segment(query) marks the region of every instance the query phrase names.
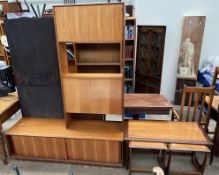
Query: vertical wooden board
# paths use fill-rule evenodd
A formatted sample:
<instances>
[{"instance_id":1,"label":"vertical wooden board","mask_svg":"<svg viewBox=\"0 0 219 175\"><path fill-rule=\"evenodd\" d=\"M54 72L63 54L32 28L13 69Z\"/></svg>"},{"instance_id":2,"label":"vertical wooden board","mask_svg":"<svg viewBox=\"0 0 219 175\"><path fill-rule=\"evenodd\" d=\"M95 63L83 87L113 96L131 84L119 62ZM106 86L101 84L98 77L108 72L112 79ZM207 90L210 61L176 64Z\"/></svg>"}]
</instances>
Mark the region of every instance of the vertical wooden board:
<instances>
[{"instance_id":1,"label":"vertical wooden board","mask_svg":"<svg viewBox=\"0 0 219 175\"><path fill-rule=\"evenodd\" d=\"M25 145L23 143L23 139L22 137L14 136L10 136L12 145L14 150L14 154L16 155L27 156L27 153L25 149Z\"/></svg>"},{"instance_id":2,"label":"vertical wooden board","mask_svg":"<svg viewBox=\"0 0 219 175\"><path fill-rule=\"evenodd\" d=\"M63 93L65 97L64 102L66 108L66 112L80 113L105 114L116 114L121 115L122 113L122 79L118 78L119 79L104 79L96 78L98 79L93 78L89 79L84 78L80 79L74 78L63 78Z\"/></svg>"},{"instance_id":3,"label":"vertical wooden board","mask_svg":"<svg viewBox=\"0 0 219 175\"><path fill-rule=\"evenodd\" d=\"M186 16L185 15L182 29L181 46L179 60L179 65L184 59L182 51L183 47L183 46L187 38L190 38L190 40L194 47L194 52L193 61L192 59L194 66L194 72L197 76L199 64L203 38L204 30L205 26L206 16Z\"/></svg>"},{"instance_id":4,"label":"vertical wooden board","mask_svg":"<svg viewBox=\"0 0 219 175\"><path fill-rule=\"evenodd\" d=\"M85 5L63 6L54 6L54 12L56 28L57 38L58 42L65 41L70 41L81 42L79 41L88 42L98 42L96 41L108 42L123 41L124 23L124 4L120 3L121 4L97 4Z\"/></svg>"},{"instance_id":5,"label":"vertical wooden board","mask_svg":"<svg viewBox=\"0 0 219 175\"><path fill-rule=\"evenodd\" d=\"M74 139L66 139L66 140L67 153L68 159L77 160L85 160L85 154L83 144L83 140L79 140L75 141Z\"/></svg>"},{"instance_id":6,"label":"vertical wooden board","mask_svg":"<svg viewBox=\"0 0 219 175\"><path fill-rule=\"evenodd\" d=\"M15 155L20 156L32 157L43 158L60 160L64 160L67 159L66 147L65 146L65 141L64 139L56 138L48 138L38 137L18 136L10 136L12 141L13 146Z\"/></svg>"},{"instance_id":7,"label":"vertical wooden board","mask_svg":"<svg viewBox=\"0 0 219 175\"><path fill-rule=\"evenodd\" d=\"M110 162L117 163L119 163L121 160L121 143L119 142L108 142L107 147L108 158Z\"/></svg>"},{"instance_id":8,"label":"vertical wooden board","mask_svg":"<svg viewBox=\"0 0 219 175\"><path fill-rule=\"evenodd\" d=\"M66 139L67 150L68 158L74 160L90 161L102 163L120 163L121 161L121 146L120 148L121 143L119 142L108 141L88 140L70 139Z\"/></svg>"}]
</instances>

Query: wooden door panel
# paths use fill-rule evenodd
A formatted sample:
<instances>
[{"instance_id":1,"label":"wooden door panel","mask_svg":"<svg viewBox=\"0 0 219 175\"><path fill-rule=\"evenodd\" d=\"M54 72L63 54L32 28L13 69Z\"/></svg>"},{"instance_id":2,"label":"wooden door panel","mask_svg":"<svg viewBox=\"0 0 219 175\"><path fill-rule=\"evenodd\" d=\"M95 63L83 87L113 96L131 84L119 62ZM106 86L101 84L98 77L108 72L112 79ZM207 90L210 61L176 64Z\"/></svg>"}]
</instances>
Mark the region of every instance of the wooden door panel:
<instances>
[{"instance_id":1,"label":"wooden door panel","mask_svg":"<svg viewBox=\"0 0 219 175\"><path fill-rule=\"evenodd\" d=\"M121 161L121 144L120 142L108 141L89 140L71 139L66 139L67 150L68 158L72 160L77 160L88 161L104 163L120 163Z\"/></svg>"},{"instance_id":2,"label":"wooden door panel","mask_svg":"<svg viewBox=\"0 0 219 175\"><path fill-rule=\"evenodd\" d=\"M136 75L135 86L136 84L135 92L138 93L158 93L160 92L160 88L162 73L163 56L164 44L166 27L164 26L138 26L138 37L137 50ZM146 76L144 78L140 78L137 74L141 74ZM140 82L140 81L144 81L145 82Z\"/></svg>"},{"instance_id":3,"label":"wooden door panel","mask_svg":"<svg viewBox=\"0 0 219 175\"><path fill-rule=\"evenodd\" d=\"M39 137L19 136L10 136L12 142L14 153L17 156L21 156L39 158L43 158L61 160L66 160L67 158L65 143L65 140L60 138L49 138Z\"/></svg>"}]
</instances>

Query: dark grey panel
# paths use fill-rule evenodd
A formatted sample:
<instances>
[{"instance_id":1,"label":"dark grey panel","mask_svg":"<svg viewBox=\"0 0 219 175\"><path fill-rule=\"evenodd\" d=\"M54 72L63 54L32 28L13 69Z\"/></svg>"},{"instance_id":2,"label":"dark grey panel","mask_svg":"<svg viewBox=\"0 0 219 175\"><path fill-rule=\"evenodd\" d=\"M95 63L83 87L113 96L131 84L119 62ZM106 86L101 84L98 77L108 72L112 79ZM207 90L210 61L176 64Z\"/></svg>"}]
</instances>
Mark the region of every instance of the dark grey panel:
<instances>
[{"instance_id":1,"label":"dark grey panel","mask_svg":"<svg viewBox=\"0 0 219 175\"><path fill-rule=\"evenodd\" d=\"M15 76L23 115L30 117L63 117L63 109L60 78L57 55L56 43L55 36L54 25L54 21L52 17L47 18L26 18L7 20L5 22L5 28L7 37L11 52L12 58L13 69L15 73Z\"/></svg>"}]
</instances>

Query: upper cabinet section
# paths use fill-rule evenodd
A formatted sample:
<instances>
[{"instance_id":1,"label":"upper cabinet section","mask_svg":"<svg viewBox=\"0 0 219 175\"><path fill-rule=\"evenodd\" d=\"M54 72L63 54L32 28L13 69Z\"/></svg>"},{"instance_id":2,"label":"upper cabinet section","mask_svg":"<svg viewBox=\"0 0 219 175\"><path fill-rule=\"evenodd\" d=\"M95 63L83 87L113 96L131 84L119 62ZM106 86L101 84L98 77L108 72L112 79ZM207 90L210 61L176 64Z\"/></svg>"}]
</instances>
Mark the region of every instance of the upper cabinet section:
<instances>
[{"instance_id":1,"label":"upper cabinet section","mask_svg":"<svg viewBox=\"0 0 219 175\"><path fill-rule=\"evenodd\" d=\"M121 11L124 12L124 3L107 3L105 4L94 4L87 5L55 6L54 8L55 22L58 27L56 27L57 38L58 42L63 42L67 41L83 43L99 43L97 42L105 43L103 42L110 43L120 42L123 40L124 30L124 13L121 13Z\"/></svg>"}]
</instances>

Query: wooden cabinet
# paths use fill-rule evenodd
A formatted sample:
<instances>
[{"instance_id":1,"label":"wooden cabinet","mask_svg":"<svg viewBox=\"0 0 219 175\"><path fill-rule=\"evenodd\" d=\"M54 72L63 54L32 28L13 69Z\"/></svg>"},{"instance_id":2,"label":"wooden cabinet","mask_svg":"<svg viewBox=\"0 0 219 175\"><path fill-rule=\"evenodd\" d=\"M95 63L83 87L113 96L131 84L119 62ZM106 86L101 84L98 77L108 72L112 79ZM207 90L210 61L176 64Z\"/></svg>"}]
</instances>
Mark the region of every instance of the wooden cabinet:
<instances>
[{"instance_id":1,"label":"wooden cabinet","mask_svg":"<svg viewBox=\"0 0 219 175\"><path fill-rule=\"evenodd\" d=\"M7 132L6 137L10 146L9 152L11 156L13 156L18 159L47 160L70 162L78 162L88 164L92 164L120 166L122 165L122 152L123 134L122 125L118 122L110 122L90 120L77 120L73 121L67 130L65 127L65 123L63 119L53 119L27 118L23 118L13 127Z\"/></svg>"},{"instance_id":2,"label":"wooden cabinet","mask_svg":"<svg viewBox=\"0 0 219 175\"><path fill-rule=\"evenodd\" d=\"M137 51L136 63L135 92L138 93L160 93L160 89L162 73L163 55L164 49L165 37L166 27L164 26L138 26L138 30Z\"/></svg>"},{"instance_id":3,"label":"wooden cabinet","mask_svg":"<svg viewBox=\"0 0 219 175\"><path fill-rule=\"evenodd\" d=\"M135 85L134 86L135 73L134 75L135 69L135 53L136 35L136 18L134 17L127 17L125 20L125 47L124 66L124 92L127 93L133 93Z\"/></svg>"},{"instance_id":4,"label":"wooden cabinet","mask_svg":"<svg viewBox=\"0 0 219 175\"><path fill-rule=\"evenodd\" d=\"M118 166L122 166L123 118L123 85L124 29L124 3L107 3L103 4L88 4L63 6L54 6L54 14L56 33L56 43L55 45L54 37L53 19L49 18L27 19L17 19L22 22L26 21L25 30L17 30L16 34L22 34L32 26L34 36L29 36L32 32L28 32L28 43L34 39L34 50L27 50L20 37L15 36L15 41L20 43L22 49L18 51L18 47L11 50L15 53L16 50L20 55L21 59L15 58L17 69L17 76L26 77L27 82L23 79L19 79L18 83L25 87L19 90L24 92L28 85L28 88L25 94L33 101L40 98L41 102L46 98L41 96L44 93L35 93L39 96L30 96L28 92L34 90L31 83L36 83L33 85L41 85L40 82L53 86L54 79L53 78L59 75L56 69L48 69L56 64L58 60L51 60L49 51L57 48L58 58L59 70L61 81L62 95L65 119L56 119L24 118L7 132L7 136L11 149L11 155L17 158L40 160L56 160L68 162L74 162L99 165ZM96 118L108 115L115 117L117 121L107 121ZM53 103L48 100L40 104L40 111ZM29 60L35 63L35 67L30 69L27 65ZM13 20L6 25L14 26L18 25L16 20ZM41 73L37 70L39 62L42 64ZM26 52L34 54L37 50L37 53L32 56L26 56ZM50 75L51 73L56 74L52 78L44 75ZM29 117L40 117L40 115L33 114ZM46 42L41 42L48 37L51 39ZM35 81L29 81L28 77L33 77ZM48 49L42 51L43 46ZM42 59L46 62L41 63ZM29 74L25 73L28 69ZM21 54L25 54L22 58ZM48 28L50 31L48 35ZM45 30L47 33L45 37ZM56 81L60 79L55 78Z\"/></svg>"},{"instance_id":5,"label":"wooden cabinet","mask_svg":"<svg viewBox=\"0 0 219 175\"><path fill-rule=\"evenodd\" d=\"M180 76L177 77L176 88L174 102L175 105L181 105L181 102L183 91L184 86L194 86L194 87L196 86L196 82L197 80L196 76L194 77L178 77ZM186 97L185 101L185 105L188 105L189 97Z\"/></svg>"}]
</instances>

